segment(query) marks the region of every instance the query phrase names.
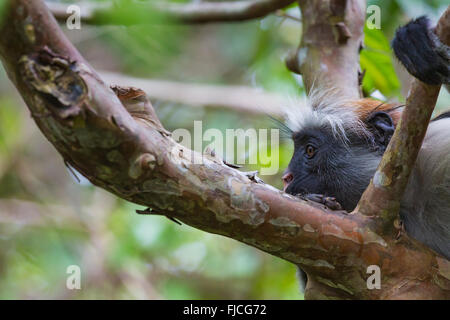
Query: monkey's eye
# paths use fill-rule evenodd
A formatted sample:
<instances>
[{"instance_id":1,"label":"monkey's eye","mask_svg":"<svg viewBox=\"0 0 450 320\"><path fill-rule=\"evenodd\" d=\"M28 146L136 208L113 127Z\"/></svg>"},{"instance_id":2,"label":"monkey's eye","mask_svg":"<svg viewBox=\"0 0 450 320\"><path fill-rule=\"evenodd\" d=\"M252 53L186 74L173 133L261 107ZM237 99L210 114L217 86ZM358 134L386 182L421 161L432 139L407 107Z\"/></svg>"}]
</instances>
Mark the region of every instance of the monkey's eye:
<instances>
[{"instance_id":1,"label":"monkey's eye","mask_svg":"<svg viewBox=\"0 0 450 320\"><path fill-rule=\"evenodd\" d=\"M309 159L313 158L316 153L316 148L313 146L309 144L305 147L307 148L305 150L307 158Z\"/></svg>"}]
</instances>

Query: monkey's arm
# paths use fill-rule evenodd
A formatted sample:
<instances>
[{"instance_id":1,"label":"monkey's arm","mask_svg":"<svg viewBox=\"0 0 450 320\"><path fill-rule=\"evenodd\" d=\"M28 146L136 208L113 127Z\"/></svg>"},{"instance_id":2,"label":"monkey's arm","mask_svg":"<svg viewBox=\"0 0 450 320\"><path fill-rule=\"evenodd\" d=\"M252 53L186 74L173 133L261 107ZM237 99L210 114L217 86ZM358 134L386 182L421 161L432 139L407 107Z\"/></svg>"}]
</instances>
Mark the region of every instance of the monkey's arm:
<instances>
[{"instance_id":1,"label":"monkey's arm","mask_svg":"<svg viewBox=\"0 0 450 320\"><path fill-rule=\"evenodd\" d=\"M411 21L397 30L394 38L392 42L392 47L396 56L410 74L422 81L431 85L450 84L450 47L441 42L435 33L428 18L424 16Z\"/></svg>"}]
</instances>

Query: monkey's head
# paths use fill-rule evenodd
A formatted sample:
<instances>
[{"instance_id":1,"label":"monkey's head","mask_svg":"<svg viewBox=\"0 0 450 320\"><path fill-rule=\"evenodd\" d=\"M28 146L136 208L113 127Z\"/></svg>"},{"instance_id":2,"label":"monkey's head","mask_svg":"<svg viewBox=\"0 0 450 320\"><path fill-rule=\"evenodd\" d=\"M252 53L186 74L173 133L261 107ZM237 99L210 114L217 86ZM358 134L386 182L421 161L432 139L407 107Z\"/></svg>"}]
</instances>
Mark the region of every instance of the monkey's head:
<instances>
[{"instance_id":1,"label":"monkey's head","mask_svg":"<svg viewBox=\"0 0 450 320\"><path fill-rule=\"evenodd\" d=\"M287 117L287 124L291 131L294 144L294 153L283 178L285 192L295 195L300 194L321 194L326 196L335 197L345 210L350 211L354 209L375 171L394 131L400 112L396 107L369 99L363 99L356 101L344 101L321 94L313 93L308 106L298 111L300 113L288 112Z\"/></svg>"}]
</instances>

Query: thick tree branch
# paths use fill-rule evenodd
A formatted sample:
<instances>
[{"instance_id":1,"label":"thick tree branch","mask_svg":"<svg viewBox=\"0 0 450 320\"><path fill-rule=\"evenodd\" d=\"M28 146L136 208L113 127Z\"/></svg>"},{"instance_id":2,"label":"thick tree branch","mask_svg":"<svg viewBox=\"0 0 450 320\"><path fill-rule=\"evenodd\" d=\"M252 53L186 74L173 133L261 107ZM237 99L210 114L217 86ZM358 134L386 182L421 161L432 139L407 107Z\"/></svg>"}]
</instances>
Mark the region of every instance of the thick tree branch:
<instances>
[{"instance_id":1,"label":"thick tree branch","mask_svg":"<svg viewBox=\"0 0 450 320\"><path fill-rule=\"evenodd\" d=\"M99 72L103 79L108 83L126 86L131 86L139 88L145 91L149 97L159 100L194 106L223 108L253 114L261 114L277 116L282 116L282 107L290 104L289 100L280 95L262 91L262 90L244 86L226 86L199 84L193 84L171 81L148 79L137 78L109 72Z\"/></svg>"},{"instance_id":2,"label":"thick tree branch","mask_svg":"<svg viewBox=\"0 0 450 320\"><path fill-rule=\"evenodd\" d=\"M398 125L373 179L363 195L356 210L363 214L377 216L381 219L381 227L395 232L394 222L398 217L401 199L406 188L408 180L423 142L431 116L435 106L441 86L430 86L417 79L413 79L401 120ZM450 45L450 6L439 20L436 30L438 36L445 44Z\"/></svg>"},{"instance_id":3,"label":"thick tree branch","mask_svg":"<svg viewBox=\"0 0 450 320\"><path fill-rule=\"evenodd\" d=\"M189 3L187 4L173 3L145 3L136 4L136 10L156 11L170 20L182 23L195 24L217 22L231 22L244 21L263 17L296 1L294 0L250 0L246 1L214 2ZM121 24L134 24L151 23L150 18L146 18L141 15L135 16L131 20L113 21L106 19L114 10L113 6L106 4L83 5L81 18L83 22L96 25L116 23ZM68 5L48 2L48 5L55 17L59 20L65 22L70 15L66 13Z\"/></svg>"},{"instance_id":4,"label":"thick tree branch","mask_svg":"<svg viewBox=\"0 0 450 320\"><path fill-rule=\"evenodd\" d=\"M375 233L375 221L370 217L356 213L349 215L344 212L329 211L322 207L297 199L223 164L222 160L210 155L200 155L177 144L163 128L142 91L135 89L117 88L113 91L106 85L66 38L41 0L11 0L8 15L1 28L0 55L5 69L27 104L36 123L47 138L67 161L93 183L127 200L153 208L155 213L174 217L197 228L236 239L301 266L309 275L307 298L352 298L356 299L401 298L450 298L449 262L406 236L398 240ZM367 267L374 264L382 269L383 290L368 290L366 285Z\"/></svg>"}]
</instances>

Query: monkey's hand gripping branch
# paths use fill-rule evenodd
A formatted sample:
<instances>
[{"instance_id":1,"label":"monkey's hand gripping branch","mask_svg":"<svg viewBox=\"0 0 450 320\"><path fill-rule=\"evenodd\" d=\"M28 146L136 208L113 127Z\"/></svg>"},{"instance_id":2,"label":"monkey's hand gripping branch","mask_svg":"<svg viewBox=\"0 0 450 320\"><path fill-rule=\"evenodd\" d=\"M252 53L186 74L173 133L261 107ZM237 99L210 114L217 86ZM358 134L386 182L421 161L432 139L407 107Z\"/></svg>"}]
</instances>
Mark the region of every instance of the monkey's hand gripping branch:
<instances>
[{"instance_id":1,"label":"monkey's hand gripping branch","mask_svg":"<svg viewBox=\"0 0 450 320\"><path fill-rule=\"evenodd\" d=\"M426 84L414 78L406 101L406 105L399 123L377 170L370 184L364 193L355 211L365 215L371 216L378 221L379 227L385 234L398 232L398 222L400 203L408 182L408 180L425 136L427 129L441 86L435 86ZM443 43L450 45L450 6L444 13L440 19L435 30L437 35Z\"/></svg>"},{"instance_id":2,"label":"monkey's hand gripping branch","mask_svg":"<svg viewBox=\"0 0 450 320\"><path fill-rule=\"evenodd\" d=\"M448 295L450 284L447 266L440 264L433 253L419 246L398 246L389 238L384 238L373 231L374 224L370 217L358 214L349 215L299 200L227 166L214 156L198 154L177 144L159 122L148 100L136 89L111 88L105 84L66 38L42 1L11 0L7 18L1 28L0 55L5 69L22 96L39 128L67 162L95 184L125 199L154 209L158 212L200 229L236 239L299 265L308 273L310 282L307 293L308 298L364 298L397 297L412 292L438 298ZM387 289L381 292L367 290L365 270L374 263L383 269ZM419 260L423 263L415 268L401 268L401 275L418 280L399 285L397 265L413 264Z\"/></svg>"}]
</instances>

